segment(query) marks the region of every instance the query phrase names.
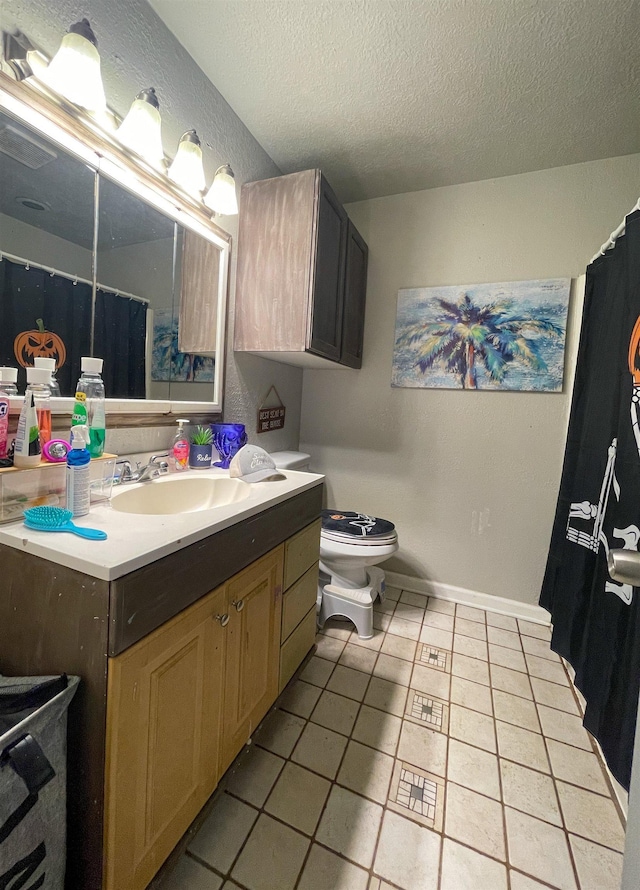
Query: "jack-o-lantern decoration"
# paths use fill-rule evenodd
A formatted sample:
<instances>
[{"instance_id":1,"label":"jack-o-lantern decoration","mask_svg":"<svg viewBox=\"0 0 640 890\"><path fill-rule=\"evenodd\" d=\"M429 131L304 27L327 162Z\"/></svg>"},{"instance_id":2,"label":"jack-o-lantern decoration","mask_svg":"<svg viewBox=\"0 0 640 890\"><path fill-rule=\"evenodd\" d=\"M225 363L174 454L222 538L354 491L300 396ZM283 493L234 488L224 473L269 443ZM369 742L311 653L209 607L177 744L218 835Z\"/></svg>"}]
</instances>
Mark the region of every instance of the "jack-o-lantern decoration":
<instances>
[{"instance_id":1,"label":"jack-o-lantern decoration","mask_svg":"<svg viewBox=\"0 0 640 890\"><path fill-rule=\"evenodd\" d=\"M54 358L58 369L64 365L66 358L66 348L60 336L52 332L45 330L42 318L36 320L37 330L24 331L18 334L14 341L14 353L17 361L23 367L32 367L34 363L34 358L39 357Z\"/></svg>"},{"instance_id":2,"label":"jack-o-lantern decoration","mask_svg":"<svg viewBox=\"0 0 640 890\"><path fill-rule=\"evenodd\" d=\"M628 364L629 370L633 377L634 386L640 385L640 315L635 323L630 340L628 359Z\"/></svg>"}]
</instances>

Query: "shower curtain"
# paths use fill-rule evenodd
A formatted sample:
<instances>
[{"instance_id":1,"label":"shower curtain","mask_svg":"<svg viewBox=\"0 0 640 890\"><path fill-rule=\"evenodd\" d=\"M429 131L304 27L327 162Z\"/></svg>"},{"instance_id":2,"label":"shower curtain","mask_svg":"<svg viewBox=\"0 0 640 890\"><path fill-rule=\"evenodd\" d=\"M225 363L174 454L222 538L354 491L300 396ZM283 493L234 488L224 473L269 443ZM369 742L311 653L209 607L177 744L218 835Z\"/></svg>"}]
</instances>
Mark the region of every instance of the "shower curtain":
<instances>
[{"instance_id":1,"label":"shower curtain","mask_svg":"<svg viewBox=\"0 0 640 890\"><path fill-rule=\"evenodd\" d=\"M610 549L640 550L640 210L627 217L625 232L611 249L588 266L582 327L562 477L540 604L550 612L553 625L552 649L569 661L576 671L575 683L587 701L584 726L599 740L612 773L625 788L629 787L640 683L640 589L613 581L607 571L607 556Z\"/></svg>"}]
</instances>

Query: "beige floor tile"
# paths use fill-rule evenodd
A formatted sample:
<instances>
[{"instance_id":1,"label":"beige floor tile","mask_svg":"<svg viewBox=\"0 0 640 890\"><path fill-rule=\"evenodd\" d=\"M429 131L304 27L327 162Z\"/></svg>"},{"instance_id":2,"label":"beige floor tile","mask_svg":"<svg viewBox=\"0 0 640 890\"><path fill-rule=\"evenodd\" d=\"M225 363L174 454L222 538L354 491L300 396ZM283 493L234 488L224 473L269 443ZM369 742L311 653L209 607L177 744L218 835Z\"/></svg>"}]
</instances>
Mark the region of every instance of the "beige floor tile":
<instances>
[{"instance_id":1,"label":"beige floor tile","mask_svg":"<svg viewBox=\"0 0 640 890\"><path fill-rule=\"evenodd\" d=\"M310 719L315 723L345 735L349 736L355 722L359 707L359 702L326 690L322 694L316 706Z\"/></svg>"},{"instance_id":2,"label":"beige floor tile","mask_svg":"<svg viewBox=\"0 0 640 890\"><path fill-rule=\"evenodd\" d=\"M452 650L453 642L453 633L450 631L446 631L436 627L433 627L427 624L423 624L419 637L421 643L427 643L442 649Z\"/></svg>"},{"instance_id":3,"label":"beige floor tile","mask_svg":"<svg viewBox=\"0 0 640 890\"><path fill-rule=\"evenodd\" d=\"M345 737L330 730L312 723L308 723L292 755L292 760L330 779L335 779L347 742Z\"/></svg>"},{"instance_id":4,"label":"beige floor tile","mask_svg":"<svg viewBox=\"0 0 640 890\"><path fill-rule=\"evenodd\" d=\"M413 668L411 679L411 687L446 701L449 699L450 691L451 677L448 673L416 663Z\"/></svg>"},{"instance_id":5,"label":"beige floor tile","mask_svg":"<svg viewBox=\"0 0 640 890\"><path fill-rule=\"evenodd\" d=\"M353 791L382 804L386 804L394 763L393 757L352 740L349 743L336 781Z\"/></svg>"},{"instance_id":6,"label":"beige floor tile","mask_svg":"<svg viewBox=\"0 0 640 890\"><path fill-rule=\"evenodd\" d=\"M520 812L507 807L505 811L509 857L511 865L546 882L559 890L577 890L565 833L560 829Z\"/></svg>"},{"instance_id":7,"label":"beige floor tile","mask_svg":"<svg viewBox=\"0 0 640 890\"><path fill-rule=\"evenodd\" d=\"M386 632L388 629L392 619L392 614L380 612L373 612L373 629Z\"/></svg>"},{"instance_id":8,"label":"beige floor tile","mask_svg":"<svg viewBox=\"0 0 640 890\"><path fill-rule=\"evenodd\" d=\"M371 673L375 664L377 657L377 651L348 643L344 649L339 659L339 664L348 667L367 673Z\"/></svg>"},{"instance_id":9,"label":"beige floor tile","mask_svg":"<svg viewBox=\"0 0 640 890\"><path fill-rule=\"evenodd\" d=\"M475 747L470 746L455 739L451 739L449 745L447 775L447 780L493 798L500 801L500 783L497 756Z\"/></svg>"},{"instance_id":10,"label":"beige floor tile","mask_svg":"<svg viewBox=\"0 0 640 890\"><path fill-rule=\"evenodd\" d=\"M611 799L558 781L557 788L567 831L620 851L624 851L624 832L616 808Z\"/></svg>"},{"instance_id":11,"label":"beige floor tile","mask_svg":"<svg viewBox=\"0 0 640 890\"><path fill-rule=\"evenodd\" d=\"M337 618L328 618L322 630L323 634L337 638L346 642L349 638L353 630L353 625L350 621Z\"/></svg>"},{"instance_id":12,"label":"beige floor tile","mask_svg":"<svg viewBox=\"0 0 640 890\"><path fill-rule=\"evenodd\" d=\"M396 753L402 722L400 718L390 714L386 714L374 708L363 705L358 716L352 735L354 739L392 756Z\"/></svg>"},{"instance_id":13,"label":"beige floor tile","mask_svg":"<svg viewBox=\"0 0 640 890\"><path fill-rule=\"evenodd\" d=\"M454 636L453 651L471 658L480 659L486 661L488 660L488 654L487 645L485 641L466 636L456 633Z\"/></svg>"},{"instance_id":14,"label":"beige floor tile","mask_svg":"<svg viewBox=\"0 0 640 890\"><path fill-rule=\"evenodd\" d=\"M549 766L543 737L539 733L530 731L507 723L496 721L496 727L500 757L505 758L544 772L549 773Z\"/></svg>"},{"instance_id":15,"label":"beige floor tile","mask_svg":"<svg viewBox=\"0 0 640 890\"><path fill-rule=\"evenodd\" d=\"M531 681L534 697L537 703L546 705L575 715L579 715L580 711L570 688L538 678L532 676Z\"/></svg>"},{"instance_id":16,"label":"beige floor tile","mask_svg":"<svg viewBox=\"0 0 640 890\"><path fill-rule=\"evenodd\" d=\"M374 872L404 890L436 890L438 883L438 874L441 840L438 834L391 811L386 811L384 818L374 865Z\"/></svg>"},{"instance_id":17,"label":"beige floor tile","mask_svg":"<svg viewBox=\"0 0 640 890\"><path fill-rule=\"evenodd\" d=\"M424 594L403 590L399 598L399 602L420 607L423 609L427 609L428 600L428 596Z\"/></svg>"},{"instance_id":18,"label":"beige floor tile","mask_svg":"<svg viewBox=\"0 0 640 890\"><path fill-rule=\"evenodd\" d=\"M500 666L492 664L490 670L492 687L499 690L531 700L533 698L531 688L529 677L524 673Z\"/></svg>"},{"instance_id":19,"label":"beige floor tile","mask_svg":"<svg viewBox=\"0 0 640 890\"><path fill-rule=\"evenodd\" d=\"M518 626L521 634L526 636L535 637L542 640L550 641L551 639L552 631L550 626L539 624L518 618Z\"/></svg>"},{"instance_id":20,"label":"beige floor tile","mask_svg":"<svg viewBox=\"0 0 640 890\"><path fill-rule=\"evenodd\" d=\"M369 876L367 872L330 852L317 844L313 844L298 886L298 890L367 890Z\"/></svg>"},{"instance_id":21,"label":"beige floor tile","mask_svg":"<svg viewBox=\"0 0 640 890\"><path fill-rule=\"evenodd\" d=\"M435 730L442 733L448 733L449 704L431 694L410 688L405 709L404 720L415 723L420 726Z\"/></svg>"},{"instance_id":22,"label":"beige floor tile","mask_svg":"<svg viewBox=\"0 0 640 890\"><path fill-rule=\"evenodd\" d=\"M410 661L414 660L418 643L407 638L396 636L392 634L388 634L383 643L381 650L382 653Z\"/></svg>"},{"instance_id":23,"label":"beige floor tile","mask_svg":"<svg viewBox=\"0 0 640 890\"><path fill-rule=\"evenodd\" d=\"M284 710L304 718L308 718L321 694L321 688L307 683L301 680L296 680L285 688L278 701L278 706Z\"/></svg>"},{"instance_id":24,"label":"beige floor tile","mask_svg":"<svg viewBox=\"0 0 640 890\"><path fill-rule=\"evenodd\" d=\"M502 779L503 797L505 804L535 817L559 826L563 825L555 791L553 779L549 776L508 760L501 760L500 764Z\"/></svg>"},{"instance_id":25,"label":"beige floor tile","mask_svg":"<svg viewBox=\"0 0 640 890\"><path fill-rule=\"evenodd\" d=\"M623 859L621 854L600 846L582 838L570 835L570 844L572 849L580 883L581 890L619 890L621 884Z\"/></svg>"},{"instance_id":26,"label":"beige floor tile","mask_svg":"<svg viewBox=\"0 0 640 890\"><path fill-rule=\"evenodd\" d=\"M237 883L230 881L226 881L223 886L221 890L242 890ZM185 890L191 890L191 888L185 888Z\"/></svg>"},{"instance_id":27,"label":"beige floor tile","mask_svg":"<svg viewBox=\"0 0 640 890\"><path fill-rule=\"evenodd\" d=\"M502 808L501 804L475 792L452 783L447 783L447 793L445 823L445 835L470 846L476 850L501 860L505 860L505 847Z\"/></svg>"},{"instance_id":28,"label":"beige floor tile","mask_svg":"<svg viewBox=\"0 0 640 890\"><path fill-rule=\"evenodd\" d=\"M484 685L489 686L490 684L488 663L486 661L471 657L458 653L454 653L452 657L452 674Z\"/></svg>"},{"instance_id":29,"label":"beige floor tile","mask_svg":"<svg viewBox=\"0 0 640 890\"><path fill-rule=\"evenodd\" d=\"M548 738L554 739L587 751L592 752L591 742L587 732L582 725L581 717L571 715L543 705L537 705L543 734Z\"/></svg>"},{"instance_id":30,"label":"beige floor tile","mask_svg":"<svg viewBox=\"0 0 640 890\"><path fill-rule=\"evenodd\" d=\"M329 781L293 763L288 762L269 797L264 810L309 836L314 833L331 786Z\"/></svg>"},{"instance_id":31,"label":"beige floor tile","mask_svg":"<svg viewBox=\"0 0 640 890\"><path fill-rule=\"evenodd\" d=\"M331 691L359 701L363 700L370 678L369 674L340 665L337 665L327 685L327 689Z\"/></svg>"},{"instance_id":32,"label":"beige floor tile","mask_svg":"<svg viewBox=\"0 0 640 890\"><path fill-rule=\"evenodd\" d=\"M314 655L307 664L300 675L300 679L311 684L322 687L326 686L326 684L335 666L333 662L322 659Z\"/></svg>"},{"instance_id":33,"label":"beige floor tile","mask_svg":"<svg viewBox=\"0 0 640 890\"><path fill-rule=\"evenodd\" d=\"M404 713L405 705L408 693L408 689L404 687L376 677L371 679L364 701L365 704L378 709L401 717Z\"/></svg>"},{"instance_id":34,"label":"beige floor tile","mask_svg":"<svg viewBox=\"0 0 640 890\"><path fill-rule=\"evenodd\" d=\"M456 617L458 617L482 623L486 623L486 614L483 610L460 604L456 605Z\"/></svg>"},{"instance_id":35,"label":"beige floor tile","mask_svg":"<svg viewBox=\"0 0 640 890\"><path fill-rule=\"evenodd\" d=\"M276 887L280 890L293 890L304 861L310 841L297 832L262 813L253 829L233 869L231 877L252 890L272 890Z\"/></svg>"},{"instance_id":36,"label":"beige floor tile","mask_svg":"<svg viewBox=\"0 0 640 890\"><path fill-rule=\"evenodd\" d=\"M496 718L505 722L513 724L532 731L540 731L540 728L535 705L532 701L495 689L492 692L493 696L495 713Z\"/></svg>"},{"instance_id":37,"label":"beige floor tile","mask_svg":"<svg viewBox=\"0 0 640 890\"><path fill-rule=\"evenodd\" d=\"M439 776L446 776L447 750L447 736L442 733L405 721L401 730L397 755L398 759Z\"/></svg>"},{"instance_id":38,"label":"beige floor tile","mask_svg":"<svg viewBox=\"0 0 640 890\"><path fill-rule=\"evenodd\" d=\"M409 686L413 667L413 663L387 654L381 653L378 658L373 671L374 676L402 685Z\"/></svg>"},{"instance_id":39,"label":"beige floor tile","mask_svg":"<svg viewBox=\"0 0 640 890\"><path fill-rule=\"evenodd\" d=\"M560 658L556 653L551 650L549 642L545 640L541 640L533 637L526 636L522 636L522 647L527 654L556 662L560 662Z\"/></svg>"},{"instance_id":40,"label":"beige floor tile","mask_svg":"<svg viewBox=\"0 0 640 890\"><path fill-rule=\"evenodd\" d=\"M273 753L285 758L289 757L305 725L305 720L296 715L277 709L269 714L263 722L256 733L254 739L257 744Z\"/></svg>"},{"instance_id":41,"label":"beige floor tile","mask_svg":"<svg viewBox=\"0 0 640 890\"><path fill-rule=\"evenodd\" d=\"M505 667L514 670L527 673L527 666L522 652L489 643L489 659L490 663Z\"/></svg>"},{"instance_id":42,"label":"beige floor tile","mask_svg":"<svg viewBox=\"0 0 640 890\"><path fill-rule=\"evenodd\" d=\"M161 886L162 890L219 890L224 880L187 856L183 855L178 861L174 869L163 882Z\"/></svg>"},{"instance_id":43,"label":"beige floor tile","mask_svg":"<svg viewBox=\"0 0 640 890\"><path fill-rule=\"evenodd\" d=\"M218 798L207 818L188 847L189 851L221 872L226 873L230 868L258 816L258 811L225 793Z\"/></svg>"},{"instance_id":44,"label":"beige floor tile","mask_svg":"<svg viewBox=\"0 0 640 890\"><path fill-rule=\"evenodd\" d=\"M355 631L350 638L348 643L369 649L379 651L383 643L385 634L381 629L375 629L372 637L368 639L361 639Z\"/></svg>"},{"instance_id":45,"label":"beige floor tile","mask_svg":"<svg viewBox=\"0 0 640 890\"><path fill-rule=\"evenodd\" d=\"M561 662L557 661L553 661L526 653L525 657L529 674L533 677L537 677L566 686L570 685L566 672Z\"/></svg>"},{"instance_id":46,"label":"beige floor tile","mask_svg":"<svg viewBox=\"0 0 640 890\"><path fill-rule=\"evenodd\" d=\"M252 744L236 761L226 779L226 790L259 808L262 807L285 763L283 759L260 747Z\"/></svg>"},{"instance_id":47,"label":"beige floor tile","mask_svg":"<svg viewBox=\"0 0 640 890\"><path fill-rule=\"evenodd\" d=\"M424 615L423 622L424 625L447 632L452 632L454 628L454 616L438 611L427 610Z\"/></svg>"},{"instance_id":48,"label":"beige floor tile","mask_svg":"<svg viewBox=\"0 0 640 890\"><path fill-rule=\"evenodd\" d=\"M531 878L513 870L510 871L511 890L548 890L548 885L544 885L539 882L534 880Z\"/></svg>"},{"instance_id":49,"label":"beige floor tile","mask_svg":"<svg viewBox=\"0 0 640 890\"><path fill-rule=\"evenodd\" d=\"M547 739L547 746L553 775L557 778L573 784L581 786L589 790L607 795L609 792L600 763L596 755L590 752L581 750L551 739Z\"/></svg>"},{"instance_id":50,"label":"beige floor tile","mask_svg":"<svg viewBox=\"0 0 640 890\"><path fill-rule=\"evenodd\" d=\"M497 627L488 627L488 639L490 643L514 650L519 652L522 651L519 634Z\"/></svg>"},{"instance_id":51,"label":"beige floor tile","mask_svg":"<svg viewBox=\"0 0 640 890\"><path fill-rule=\"evenodd\" d=\"M515 618L497 613L487 611L486 615L487 625L493 627L500 628L504 630L516 632L518 631L518 625Z\"/></svg>"},{"instance_id":52,"label":"beige floor tile","mask_svg":"<svg viewBox=\"0 0 640 890\"><path fill-rule=\"evenodd\" d=\"M340 786L333 785L316 837L318 842L325 845L367 869L371 866L383 811L382 807Z\"/></svg>"},{"instance_id":53,"label":"beige floor tile","mask_svg":"<svg viewBox=\"0 0 640 890\"><path fill-rule=\"evenodd\" d=\"M478 622L468 620L463 618L457 617L455 620L455 633L481 640L487 641L487 631L485 625Z\"/></svg>"},{"instance_id":54,"label":"beige floor tile","mask_svg":"<svg viewBox=\"0 0 640 890\"><path fill-rule=\"evenodd\" d=\"M400 601L397 605L394 614L394 618L401 618L422 624L426 608L413 605Z\"/></svg>"},{"instance_id":55,"label":"beige floor tile","mask_svg":"<svg viewBox=\"0 0 640 890\"><path fill-rule=\"evenodd\" d=\"M455 676L453 676L451 682L451 701L463 706L493 716L493 709L491 692L489 687Z\"/></svg>"},{"instance_id":56,"label":"beige floor tile","mask_svg":"<svg viewBox=\"0 0 640 890\"><path fill-rule=\"evenodd\" d=\"M395 610L398 601L385 597L384 601L379 599L374 602L373 607L374 612L382 612L392 614Z\"/></svg>"},{"instance_id":57,"label":"beige floor tile","mask_svg":"<svg viewBox=\"0 0 640 890\"><path fill-rule=\"evenodd\" d=\"M421 624L415 621L408 620L394 615L389 625L388 630L389 633L417 641L420 636Z\"/></svg>"},{"instance_id":58,"label":"beige floor tile","mask_svg":"<svg viewBox=\"0 0 640 890\"><path fill-rule=\"evenodd\" d=\"M320 633L316 637L316 655L322 658L332 661L337 661L346 645L346 641L330 636L326 636Z\"/></svg>"},{"instance_id":59,"label":"beige floor tile","mask_svg":"<svg viewBox=\"0 0 640 890\"><path fill-rule=\"evenodd\" d=\"M496 754L496 745L494 719L486 715L452 704L450 710L450 725L449 734L453 737Z\"/></svg>"},{"instance_id":60,"label":"beige floor tile","mask_svg":"<svg viewBox=\"0 0 640 890\"><path fill-rule=\"evenodd\" d=\"M445 837L443 845L442 869L440 890L507 890L507 873L504 866Z\"/></svg>"},{"instance_id":61,"label":"beige floor tile","mask_svg":"<svg viewBox=\"0 0 640 890\"><path fill-rule=\"evenodd\" d=\"M436 611L453 616L455 615L455 604L454 602L431 596L427 606L427 611Z\"/></svg>"},{"instance_id":62,"label":"beige floor tile","mask_svg":"<svg viewBox=\"0 0 640 890\"><path fill-rule=\"evenodd\" d=\"M397 602L401 599L403 592L400 588L390 586L386 586L384 595L385 599Z\"/></svg>"}]
</instances>

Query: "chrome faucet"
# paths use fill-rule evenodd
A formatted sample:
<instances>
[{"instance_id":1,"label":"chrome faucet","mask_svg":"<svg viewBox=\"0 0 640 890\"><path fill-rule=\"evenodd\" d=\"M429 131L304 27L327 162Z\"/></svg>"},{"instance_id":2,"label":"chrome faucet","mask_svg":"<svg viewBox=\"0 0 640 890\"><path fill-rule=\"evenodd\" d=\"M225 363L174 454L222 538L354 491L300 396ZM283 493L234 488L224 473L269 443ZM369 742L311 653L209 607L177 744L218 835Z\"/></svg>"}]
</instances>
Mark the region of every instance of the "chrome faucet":
<instances>
[{"instance_id":1,"label":"chrome faucet","mask_svg":"<svg viewBox=\"0 0 640 890\"><path fill-rule=\"evenodd\" d=\"M114 480L114 484L121 485L131 483L139 483L148 481L161 475L167 474L169 467L167 461L163 459L168 457L168 453L165 453L157 455L153 455L147 464L142 466L137 461L135 471L132 467L130 461L126 460L118 460L115 465L121 467L120 475Z\"/></svg>"}]
</instances>

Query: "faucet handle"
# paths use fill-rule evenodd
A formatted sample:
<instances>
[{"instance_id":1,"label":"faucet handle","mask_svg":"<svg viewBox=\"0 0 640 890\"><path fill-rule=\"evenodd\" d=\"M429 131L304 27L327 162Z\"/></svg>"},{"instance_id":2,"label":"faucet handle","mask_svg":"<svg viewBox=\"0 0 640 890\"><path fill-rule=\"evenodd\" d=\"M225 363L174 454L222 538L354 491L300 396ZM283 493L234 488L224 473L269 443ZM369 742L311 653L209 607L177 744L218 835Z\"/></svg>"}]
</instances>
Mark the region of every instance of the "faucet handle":
<instances>
[{"instance_id":1,"label":"faucet handle","mask_svg":"<svg viewBox=\"0 0 640 890\"><path fill-rule=\"evenodd\" d=\"M152 455L149 461L149 464L154 464L159 461L160 461L164 458L166 458L169 456L168 452L167 452L156 455Z\"/></svg>"}]
</instances>

